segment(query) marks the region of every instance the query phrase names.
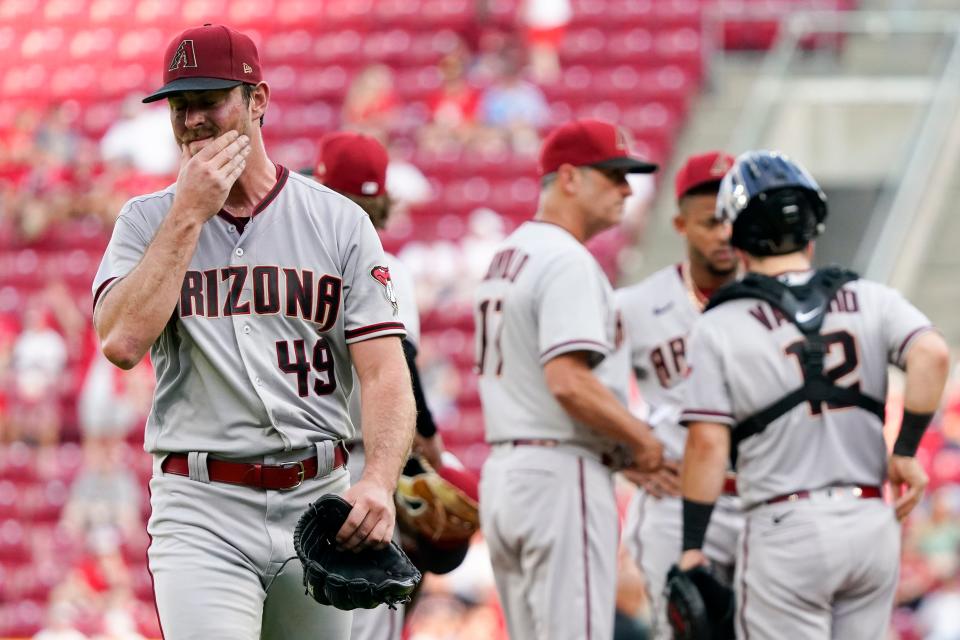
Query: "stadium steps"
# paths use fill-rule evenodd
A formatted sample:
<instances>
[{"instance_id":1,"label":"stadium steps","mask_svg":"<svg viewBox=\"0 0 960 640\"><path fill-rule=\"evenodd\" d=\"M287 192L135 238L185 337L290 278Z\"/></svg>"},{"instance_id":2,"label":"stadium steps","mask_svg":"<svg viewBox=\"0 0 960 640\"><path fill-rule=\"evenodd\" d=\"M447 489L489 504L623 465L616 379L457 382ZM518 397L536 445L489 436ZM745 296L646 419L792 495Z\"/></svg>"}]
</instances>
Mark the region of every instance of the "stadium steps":
<instances>
[{"instance_id":1,"label":"stadium steps","mask_svg":"<svg viewBox=\"0 0 960 640\"><path fill-rule=\"evenodd\" d=\"M960 199L960 173L954 171L937 220L930 232L930 242L920 261L912 287L905 292L918 307L926 313L943 334L955 352L960 343L960 317L956 312L960 298L960 289L957 285L957 275L960 271L960 254L957 250L957 240L960 236L960 218L956 214L956 204Z\"/></svg>"}]
</instances>

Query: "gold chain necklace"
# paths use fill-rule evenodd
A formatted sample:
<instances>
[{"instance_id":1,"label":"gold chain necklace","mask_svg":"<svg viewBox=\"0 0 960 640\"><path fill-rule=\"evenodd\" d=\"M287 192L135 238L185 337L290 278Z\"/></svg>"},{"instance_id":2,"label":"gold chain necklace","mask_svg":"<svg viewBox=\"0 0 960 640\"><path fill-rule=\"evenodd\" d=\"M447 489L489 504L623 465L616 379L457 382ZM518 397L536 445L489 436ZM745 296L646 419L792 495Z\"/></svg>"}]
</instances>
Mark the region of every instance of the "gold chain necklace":
<instances>
[{"instance_id":1,"label":"gold chain necklace","mask_svg":"<svg viewBox=\"0 0 960 640\"><path fill-rule=\"evenodd\" d=\"M683 262L681 265L681 272L682 276L688 296L695 309L702 313L709 299L701 293L694 283L692 279L689 262Z\"/></svg>"}]
</instances>

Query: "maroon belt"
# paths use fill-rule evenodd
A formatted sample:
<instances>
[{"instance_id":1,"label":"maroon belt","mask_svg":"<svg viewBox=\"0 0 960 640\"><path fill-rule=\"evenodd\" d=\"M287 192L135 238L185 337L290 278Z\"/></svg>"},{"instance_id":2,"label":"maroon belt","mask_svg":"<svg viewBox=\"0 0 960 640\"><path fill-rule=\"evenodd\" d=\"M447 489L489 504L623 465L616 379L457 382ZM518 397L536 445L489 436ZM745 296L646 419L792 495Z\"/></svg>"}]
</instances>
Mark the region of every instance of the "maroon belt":
<instances>
[{"instance_id":1,"label":"maroon belt","mask_svg":"<svg viewBox=\"0 0 960 640\"><path fill-rule=\"evenodd\" d=\"M723 494L731 496L737 496L738 494L736 479L736 476L729 475L725 477L722 490Z\"/></svg>"},{"instance_id":2,"label":"maroon belt","mask_svg":"<svg viewBox=\"0 0 960 640\"><path fill-rule=\"evenodd\" d=\"M207 458L207 467L209 481L249 486L268 490L287 490L299 487L305 480L317 477L318 467L317 457L314 455L301 461L277 465L236 462ZM172 453L167 456L161 466L162 472L183 476L189 476L188 455L183 453ZM348 455L342 442L337 444L334 450L334 459L333 470L342 467L346 464Z\"/></svg>"},{"instance_id":3,"label":"maroon belt","mask_svg":"<svg viewBox=\"0 0 960 640\"><path fill-rule=\"evenodd\" d=\"M862 499L873 499L882 497L882 491L880 487L874 486L859 486L844 488L839 487L831 489L830 487L817 491L826 491L828 496L831 490L839 491L842 489L848 491L853 496ZM809 498L814 491L804 490L788 494L786 494L775 497L766 501L765 504L773 504L782 502L799 500Z\"/></svg>"},{"instance_id":4,"label":"maroon belt","mask_svg":"<svg viewBox=\"0 0 960 640\"><path fill-rule=\"evenodd\" d=\"M510 442L517 447L523 445L530 446L535 446L554 447L559 444L559 440L549 439L517 439Z\"/></svg>"}]
</instances>

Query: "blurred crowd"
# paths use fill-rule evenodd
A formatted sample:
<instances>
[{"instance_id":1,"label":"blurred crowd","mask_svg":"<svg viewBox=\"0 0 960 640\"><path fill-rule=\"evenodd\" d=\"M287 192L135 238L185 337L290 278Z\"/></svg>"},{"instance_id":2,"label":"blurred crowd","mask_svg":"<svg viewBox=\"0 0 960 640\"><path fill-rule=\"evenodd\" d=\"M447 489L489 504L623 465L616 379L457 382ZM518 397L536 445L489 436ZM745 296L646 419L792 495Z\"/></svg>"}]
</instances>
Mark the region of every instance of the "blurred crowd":
<instances>
[{"instance_id":1,"label":"blurred crowd","mask_svg":"<svg viewBox=\"0 0 960 640\"><path fill-rule=\"evenodd\" d=\"M88 138L79 124L82 107L71 101L19 111L10 123L0 127L0 262L6 274L0 274L0 630L22 630L42 619L42 640L126 640L159 636L145 565L147 497L151 460L142 450L142 429L152 398L153 378L148 362L126 373L114 368L99 353L91 324L90 280L120 207L129 197L163 188L176 177L179 154L173 143L165 107L148 108L132 95L100 139ZM411 106L398 97L396 72L381 63L368 66L352 81L337 120L341 127L365 131L382 139L393 153L387 183L397 205L386 241L413 270L425 330L420 362L427 398L448 442L470 468L478 469L486 450L479 440L475 381L469 371L472 354L472 319L468 312L474 283L482 277L493 248L517 221L482 205L455 216L432 212L438 180L415 162L417 155L471 154L481 158L520 158L523 170L533 174L533 159L552 112L540 86L555 80L560 70L556 51L571 13L568 1L525 4L526 29L513 33L491 33L470 46L455 39L436 66L441 81L423 103ZM929 495L904 528L902 570L891 640L960 639L960 380L956 374L945 406L926 439L921 454L933 480ZM506 639L483 540L477 539L463 566L447 576L428 576L407 626L409 640ZM624 254L641 238L654 183L638 181L624 227L597 240L593 249L613 279ZM622 555L618 626L628 637L643 638L647 612L642 576L626 555ZM45 257L56 254L77 263L75 277L62 277L69 264L43 268ZM524 186L529 216L535 208L536 182ZM620 504L625 506L634 487L620 483ZM430 235L416 231L426 218L434 228Z\"/></svg>"}]
</instances>

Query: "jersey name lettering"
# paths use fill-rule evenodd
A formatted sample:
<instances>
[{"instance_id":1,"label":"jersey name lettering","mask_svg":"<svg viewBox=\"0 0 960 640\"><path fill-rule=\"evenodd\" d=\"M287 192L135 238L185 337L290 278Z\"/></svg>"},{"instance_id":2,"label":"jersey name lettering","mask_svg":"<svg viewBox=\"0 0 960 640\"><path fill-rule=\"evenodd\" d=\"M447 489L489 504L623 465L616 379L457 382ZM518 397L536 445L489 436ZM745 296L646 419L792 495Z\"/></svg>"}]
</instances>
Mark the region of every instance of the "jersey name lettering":
<instances>
[{"instance_id":1,"label":"jersey name lettering","mask_svg":"<svg viewBox=\"0 0 960 640\"><path fill-rule=\"evenodd\" d=\"M501 279L514 282L527 262L529 257L527 254L514 248L508 248L497 253L492 260L484 279L484 280Z\"/></svg>"},{"instance_id":2,"label":"jersey name lettering","mask_svg":"<svg viewBox=\"0 0 960 640\"><path fill-rule=\"evenodd\" d=\"M749 309L748 313L768 330L772 331L790 322L779 309L774 308L765 303L759 303ZM841 288L829 304L828 313L856 313L860 310L856 291Z\"/></svg>"},{"instance_id":3,"label":"jersey name lettering","mask_svg":"<svg viewBox=\"0 0 960 640\"><path fill-rule=\"evenodd\" d=\"M182 285L179 306L180 318L195 316L215 318L222 316L247 315L273 315L281 313L287 317L304 319L319 324L318 330L325 331L332 327L338 316L342 286L341 278L325 274L317 279L313 271L303 269L282 268L275 266L233 266L205 271L186 271ZM226 285L221 292L221 282Z\"/></svg>"},{"instance_id":4,"label":"jersey name lettering","mask_svg":"<svg viewBox=\"0 0 960 640\"><path fill-rule=\"evenodd\" d=\"M682 381L688 374L688 367L685 354L685 336L678 336L655 348L650 353L650 363L662 388L670 388Z\"/></svg>"}]
</instances>

